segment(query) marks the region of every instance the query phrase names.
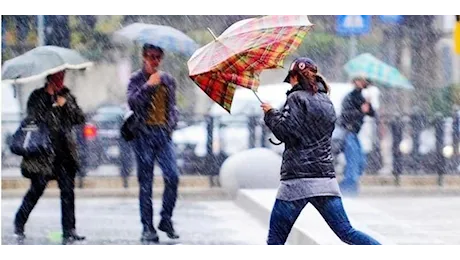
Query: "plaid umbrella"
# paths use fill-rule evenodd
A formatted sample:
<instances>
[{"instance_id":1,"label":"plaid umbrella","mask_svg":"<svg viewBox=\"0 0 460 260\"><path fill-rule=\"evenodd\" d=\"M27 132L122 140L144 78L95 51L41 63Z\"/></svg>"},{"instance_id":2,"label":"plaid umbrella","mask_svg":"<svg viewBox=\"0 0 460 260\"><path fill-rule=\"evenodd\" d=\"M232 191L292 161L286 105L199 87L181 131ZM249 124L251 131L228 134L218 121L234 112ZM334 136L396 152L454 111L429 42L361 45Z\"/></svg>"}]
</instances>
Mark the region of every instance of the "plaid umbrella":
<instances>
[{"instance_id":1,"label":"plaid umbrella","mask_svg":"<svg viewBox=\"0 0 460 260\"><path fill-rule=\"evenodd\" d=\"M368 53L364 53L354 58L345 64L344 69L348 74L351 79L355 76L362 76L367 78L377 83L377 84L389 87L408 89L414 89L414 88L407 78L402 75L397 69L387 64Z\"/></svg>"},{"instance_id":2,"label":"plaid umbrella","mask_svg":"<svg viewBox=\"0 0 460 260\"><path fill-rule=\"evenodd\" d=\"M282 68L285 57L295 51L307 33L312 26L307 16L293 15L282 15L278 16L266 16L259 18L246 19L233 24L212 42L197 50L188 61L189 75L194 82L214 101L230 112L236 85L256 91L260 83L259 76L263 70L268 69Z\"/></svg>"}]
</instances>

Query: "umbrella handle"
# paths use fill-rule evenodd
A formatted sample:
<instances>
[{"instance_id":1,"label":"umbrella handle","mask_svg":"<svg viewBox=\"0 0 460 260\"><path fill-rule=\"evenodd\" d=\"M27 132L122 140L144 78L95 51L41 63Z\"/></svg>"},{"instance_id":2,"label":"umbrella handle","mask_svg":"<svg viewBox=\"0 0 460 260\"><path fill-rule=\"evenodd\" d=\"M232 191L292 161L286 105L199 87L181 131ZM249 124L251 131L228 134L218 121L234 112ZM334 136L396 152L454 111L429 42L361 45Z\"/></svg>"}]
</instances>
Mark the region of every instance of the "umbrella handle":
<instances>
[{"instance_id":1,"label":"umbrella handle","mask_svg":"<svg viewBox=\"0 0 460 260\"><path fill-rule=\"evenodd\" d=\"M272 143L274 145L280 145L284 142L281 142L275 143L270 137L269 139L270 143Z\"/></svg>"}]
</instances>

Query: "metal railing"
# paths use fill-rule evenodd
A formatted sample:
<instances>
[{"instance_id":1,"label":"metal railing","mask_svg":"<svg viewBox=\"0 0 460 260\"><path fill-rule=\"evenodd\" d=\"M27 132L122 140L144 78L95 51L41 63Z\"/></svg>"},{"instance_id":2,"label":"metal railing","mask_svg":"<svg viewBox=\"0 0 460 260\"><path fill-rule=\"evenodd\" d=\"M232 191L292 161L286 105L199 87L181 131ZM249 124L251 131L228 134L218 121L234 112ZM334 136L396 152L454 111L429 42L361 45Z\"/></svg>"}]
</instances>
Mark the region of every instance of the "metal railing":
<instances>
[{"instance_id":1,"label":"metal railing","mask_svg":"<svg viewBox=\"0 0 460 260\"><path fill-rule=\"evenodd\" d=\"M460 160L459 144L460 140L460 112L454 112L451 117L443 117L439 114L429 118L420 113L402 116L381 116L377 122L378 136L377 141L373 143L372 151L368 155L366 174L378 174L382 168L390 169L395 178L395 184L399 186L400 176L404 174L415 175L438 174L438 185L442 185L445 174L457 174ZM259 147L265 147L272 149L281 154L283 148L272 145L268 140L272 133L264 125L260 115L258 116L218 117L208 116L194 116L181 119L176 132L186 137L186 132L190 130L189 139L183 138L176 142L178 163L183 174L198 174L209 176L211 185L219 185L217 178L221 166L225 159L239 151ZM21 115L7 114L2 114L2 169L13 167L19 167L20 158L9 152L8 140L20 123ZM83 169L77 174L82 180L87 176L91 168L88 164L87 156L91 156L103 150L95 150L94 145L84 137L84 125L76 128ZM114 159L120 171L120 176L125 177L135 169L135 159L131 145L127 145L119 136L116 142L120 154L128 154L126 160L120 157ZM118 133L121 120L113 123L113 131ZM206 135L200 139L198 135Z\"/></svg>"}]
</instances>

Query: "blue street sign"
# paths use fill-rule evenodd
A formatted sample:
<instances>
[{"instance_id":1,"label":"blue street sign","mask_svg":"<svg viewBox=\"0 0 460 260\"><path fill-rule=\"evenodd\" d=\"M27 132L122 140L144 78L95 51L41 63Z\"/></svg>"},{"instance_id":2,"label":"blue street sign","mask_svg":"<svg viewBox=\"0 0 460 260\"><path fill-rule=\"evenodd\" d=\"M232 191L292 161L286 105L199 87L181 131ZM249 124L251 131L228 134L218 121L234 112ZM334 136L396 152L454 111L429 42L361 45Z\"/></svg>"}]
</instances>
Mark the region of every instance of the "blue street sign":
<instances>
[{"instance_id":1,"label":"blue street sign","mask_svg":"<svg viewBox=\"0 0 460 260\"><path fill-rule=\"evenodd\" d=\"M380 19L383 23L394 24L398 24L402 22L403 18L403 16L401 15L380 15Z\"/></svg>"},{"instance_id":2,"label":"blue street sign","mask_svg":"<svg viewBox=\"0 0 460 260\"><path fill-rule=\"evenodd\" d=\"M371 15L339 15L337 18L337 24L336 29L338 34L343 36L360 35L366 34L370 32L371 24Z\"/></svg>"}]
</instances>

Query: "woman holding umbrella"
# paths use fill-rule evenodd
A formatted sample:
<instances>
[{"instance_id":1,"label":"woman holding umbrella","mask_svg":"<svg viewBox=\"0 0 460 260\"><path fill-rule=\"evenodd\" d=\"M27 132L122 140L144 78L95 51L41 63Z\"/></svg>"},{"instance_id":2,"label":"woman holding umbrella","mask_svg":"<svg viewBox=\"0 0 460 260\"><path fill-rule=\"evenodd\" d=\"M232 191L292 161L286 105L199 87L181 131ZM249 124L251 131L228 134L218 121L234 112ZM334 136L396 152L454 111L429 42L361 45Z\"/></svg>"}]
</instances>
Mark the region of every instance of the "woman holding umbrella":
<instances>
[{"instance_id":1,"label":"woman holding umbrella","mask_svg":"<svg viewBox=\"0 0 460 260\"><path fill-rule=\"evenodd\" d=\"M305 206L310 202L316 208L337 236L345 243L356 245L379 245L378 241L352 227L344 210L342 203L340 190L336 179L331 151L331 137L335 126L336 116L333 105L325 92L329 91L326 82L317 73L317 67L310 58L298 58L292 64L285 81L291 84L292 88L287 94L287 100L283 110L273 109L270 105L265 103L261 105L265 115L264 119L266 124L277 138L285 143L285 148L281 170L281 182L271 216L267 244L284 244L297 218Z\"/></svg>"},{"instance_id":2,"label":"woman holding umbrella","mask_svg":"<svg viewBox=\"0 0 460 260\"><path fill-rule=\"evenodd\" d=\"M20 243L25 239L24 228L31 212L42 195L49 180L57 180L61 193L61 211L63 235L63 244L67 244L73 241L82 240L86 238L78 235L75 230L75 198L74 191L75 183L74 179L78 168L78 163L76 145L72 133L73 126L83 124L85 120L84 114L78 105L75 98L63 84L65 74L64 70L51 75L47 76L45 86L32 92L27 103L27 118L33 120L39 124L44 124L49 129L51 142L53 149L53 155L47 155L37 158L32 158L24 157L20 167L23 175L31 180L31 185L25 196L21 205L16 214L14 223L15 227L15 233Z\"/></svg>"}]
</instances>

